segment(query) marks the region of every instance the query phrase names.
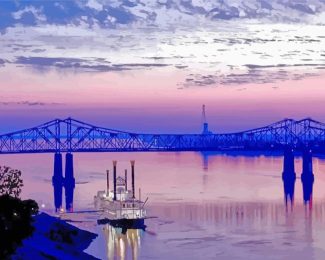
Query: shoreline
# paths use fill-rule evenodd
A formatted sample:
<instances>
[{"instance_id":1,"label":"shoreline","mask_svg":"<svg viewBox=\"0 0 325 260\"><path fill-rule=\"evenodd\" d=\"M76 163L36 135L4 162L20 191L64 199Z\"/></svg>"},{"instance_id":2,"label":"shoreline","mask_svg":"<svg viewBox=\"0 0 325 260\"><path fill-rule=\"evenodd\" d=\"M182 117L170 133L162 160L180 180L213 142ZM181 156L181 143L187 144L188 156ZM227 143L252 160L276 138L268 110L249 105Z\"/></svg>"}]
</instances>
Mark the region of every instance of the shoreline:
<instances>
[{"instance_id":1,"label":"shoreline","mask_svg":"<svg viewBox=\"0 0 325 260\"><path fill-rule=\"evenodd\" d=\"M80 229L73 225L57 217L52 216L46 213L42 212L35 216L33 225L35 229L32 236L24 240L21 247L17 248L16 252L10 257L13 259L33 259L31 258L40 259L98 259L84 252L98 235L88 231Z\"/></svg>"}]
</instances>

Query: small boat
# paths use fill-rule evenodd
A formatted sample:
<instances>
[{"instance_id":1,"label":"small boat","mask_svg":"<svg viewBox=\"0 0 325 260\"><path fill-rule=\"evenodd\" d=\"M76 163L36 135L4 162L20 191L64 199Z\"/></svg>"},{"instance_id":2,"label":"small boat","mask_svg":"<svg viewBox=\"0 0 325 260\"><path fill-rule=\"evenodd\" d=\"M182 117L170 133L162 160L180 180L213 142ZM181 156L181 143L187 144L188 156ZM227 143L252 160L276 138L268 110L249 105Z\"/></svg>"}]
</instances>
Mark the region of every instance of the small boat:
<instances>
[{"instance_id":1,"label":"small boat","mask_svg":"<svg viewBox=\"0 0 325 260\"><path fill-rule=\"evenodd\" d=\"M96 196L94 197L95 205L96 209L100 212L100 217L97 221L98 224L109 224L114 227L119 227L124 230L128 229L137 228L145 229L144 221L146 217L146 211L144 207L148 199L148 197L145 202L141 201L141 191L139 188L139 198L135 198L135 186L134 171L135 161L131 161L132 190L128 190L127 171L126 169L124 178L118 177L116 171L117 161L113 161L113 190L110 190L109 183L109 171L107 170L107 191L98 191Z\"/></svg>"}]
</instances>

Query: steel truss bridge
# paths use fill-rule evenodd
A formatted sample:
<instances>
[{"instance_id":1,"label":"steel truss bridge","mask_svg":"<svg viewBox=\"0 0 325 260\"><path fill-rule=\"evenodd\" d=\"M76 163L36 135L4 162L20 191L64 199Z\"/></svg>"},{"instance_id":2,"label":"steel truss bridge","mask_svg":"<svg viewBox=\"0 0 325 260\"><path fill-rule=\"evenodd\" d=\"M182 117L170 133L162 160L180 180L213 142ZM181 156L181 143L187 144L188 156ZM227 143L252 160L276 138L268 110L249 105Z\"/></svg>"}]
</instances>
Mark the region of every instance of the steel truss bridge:
<instances>
[{"instance_id":1,"label":"steel truss bridge","mask_svg":"<svg viewBox=\"0 0 325 260\"><path fill-rule=\"evenodd\" d=\"M39 153L54 153L54 167L52 181L54 193L54 204L57 211L62 209L63 188L65 195L65 205L67 211L73 211L73 201L75 185L73 152L120 152L153 151L190 151L261 150L265 151L276 150L282 150L284 154L282 180L292 185L284 184L285 191L294 184L296 177L294 155L294 150L301 151L303 160L301 180L309 185L309 189L304 189L304 194L312 194L305 191L311 191L314 179L312 161L312 150L316 152L325 153L325 125L310 118L297 121L290 119L286 119L267 126L236 133L213 134L208 131L208 125L204 122L202 134L144 134L121 131L96 126L69 118L63 120L57 119L32 128L0 135L0 154ZM63 176L63 162L62 153L65 153L65 170Z\"/></svg>"},{"instance_id":2,"label":"steel truss bridge","mask_svg":"<svg viewBox=\"0 0 325 260\"><path fill-rule=\"evenodd\" d=\"M217 151L234 150L238 151L243 150L281 150L289 146L298 150L308 147L319 152L325 152L325 124L309 118L297 121L292 119L286 119L263 127L235 133L209 134L149 134L135 133L94 126L71 118L63 119L57 119L38 126L23 130L0 135L0 154L27 153L98 152L164 151Z\"/></svg>"}]
</instances>

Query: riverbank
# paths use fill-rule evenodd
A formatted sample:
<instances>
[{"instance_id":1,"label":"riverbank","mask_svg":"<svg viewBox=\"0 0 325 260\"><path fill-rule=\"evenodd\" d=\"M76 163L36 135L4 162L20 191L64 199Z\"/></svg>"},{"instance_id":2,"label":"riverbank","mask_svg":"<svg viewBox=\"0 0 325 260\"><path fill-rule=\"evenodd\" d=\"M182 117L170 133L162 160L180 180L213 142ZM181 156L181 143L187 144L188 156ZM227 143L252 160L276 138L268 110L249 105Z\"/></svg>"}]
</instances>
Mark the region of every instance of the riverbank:
<instances>
[{"instance_id":1,"label":"riverbank","mask_svg":"<svg viewBox=\"0 0 325 260\"><path fill-rule=\"evenodd\" d=\"M39 215L35 216L33 225L35 230L32 236L24 240L21 247L17 248L16 252L12 257L12 259L98 259L84 252L83 252L97 236L97 235L88 231L82 230L56 217L51 216L45 213L40 213Z\"/></svg>"}]
</instances>

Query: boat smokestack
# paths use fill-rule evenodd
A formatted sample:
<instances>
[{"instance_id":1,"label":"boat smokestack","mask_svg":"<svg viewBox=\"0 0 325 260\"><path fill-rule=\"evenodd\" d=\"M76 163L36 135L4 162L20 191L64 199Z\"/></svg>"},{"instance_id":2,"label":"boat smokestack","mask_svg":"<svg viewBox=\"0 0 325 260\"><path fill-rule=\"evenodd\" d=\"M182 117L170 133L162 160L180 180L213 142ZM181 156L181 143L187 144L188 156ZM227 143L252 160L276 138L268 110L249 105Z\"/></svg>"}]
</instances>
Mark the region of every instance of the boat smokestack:
<instances>
[{"instance_id":1,"label":"boat smokestack","mask_svg":"<svg viewBox=\"0 0 325 260\"><path fill-rule=\"evenodd\" d=\"M131 167L132 183L132 195L134 199L135 197L135 186L134 171L135 162L133 159L131 162Z\"/></svg>"},{"instance_id":2,"label":"boat smokestack","mask_svg":"<svg viewBox=\"0 0 325 260\"><path fill-rule=\"evenodd\" d=\"M107 196L109 196L109 170L106 171L107 177Z\"/></svg>"},{"instance_id":3,"label":"boat smokestack","mask_svg":"<svg viewBox=\"0 0 325 260\"><path fill-rule=\"evenodd\" d=\"M127 169L125 169L125 191L127 191Z\"/></svg>"},{"instance_id":4,"label":"boat smokestack","mask_svg":"<svg viewBox=\"0 0 325 260\"><path fill-rule=\"evenodd\" d=\"M113 162L113 174L114 188L114 196L113 200L116 200L116 168L117 162L115 159Z\"/></svg>"}]
</instances>

